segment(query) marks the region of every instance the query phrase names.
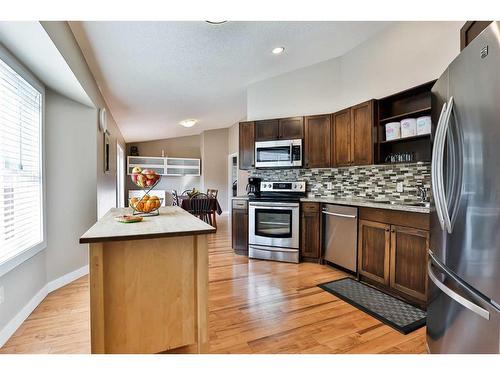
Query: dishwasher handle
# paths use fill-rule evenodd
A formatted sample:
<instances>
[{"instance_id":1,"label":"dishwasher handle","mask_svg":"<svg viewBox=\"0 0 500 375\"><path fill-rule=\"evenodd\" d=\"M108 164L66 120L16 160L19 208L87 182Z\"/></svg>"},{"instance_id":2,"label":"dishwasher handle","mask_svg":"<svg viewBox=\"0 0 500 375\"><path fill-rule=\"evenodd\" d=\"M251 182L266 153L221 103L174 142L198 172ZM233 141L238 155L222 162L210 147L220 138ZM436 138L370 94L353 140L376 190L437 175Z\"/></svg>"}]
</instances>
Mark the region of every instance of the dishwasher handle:
<instances>
[{"instance_id":1,"label":"dishwasher handle","mask_svg":"<svg viewBox=\"0 0 500 375\"><path fill-rule=\"evenodd\" d=\"M327 215L339 217L346 218L352 218L354 219L358 216L354 215L350 215L338 213L334 213L326 211L322 211L323 213Z\"/></svg>"}]
</instances>

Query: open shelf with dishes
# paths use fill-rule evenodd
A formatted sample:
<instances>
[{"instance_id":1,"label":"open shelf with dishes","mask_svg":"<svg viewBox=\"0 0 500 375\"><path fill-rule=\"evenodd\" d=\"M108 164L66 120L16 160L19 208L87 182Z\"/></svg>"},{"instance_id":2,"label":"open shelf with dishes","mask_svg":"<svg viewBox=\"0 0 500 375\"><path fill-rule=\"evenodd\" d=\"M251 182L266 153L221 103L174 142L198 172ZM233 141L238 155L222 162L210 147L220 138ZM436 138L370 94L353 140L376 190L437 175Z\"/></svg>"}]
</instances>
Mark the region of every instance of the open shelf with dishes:
<instances>
[{"instance_id":1,"label":"open shelf with dishes","mask_svg":"<svg viewBox=\"0 0 500 375\"><path fill-rule=\"evenodd\" d=\"M398 135L393 139L386 139L386 124L396 122L396 123L407 119L415 119L426 116L431 116L431 89L436 81L434 80L423 84L386 97L378 100L378 121L377 125L378 135L378 159L381 164L400 162L426 162L431 160L431 140L430 127L427 133L421 134L415 132L406 137Z\"/></svg>"}]
</instances>

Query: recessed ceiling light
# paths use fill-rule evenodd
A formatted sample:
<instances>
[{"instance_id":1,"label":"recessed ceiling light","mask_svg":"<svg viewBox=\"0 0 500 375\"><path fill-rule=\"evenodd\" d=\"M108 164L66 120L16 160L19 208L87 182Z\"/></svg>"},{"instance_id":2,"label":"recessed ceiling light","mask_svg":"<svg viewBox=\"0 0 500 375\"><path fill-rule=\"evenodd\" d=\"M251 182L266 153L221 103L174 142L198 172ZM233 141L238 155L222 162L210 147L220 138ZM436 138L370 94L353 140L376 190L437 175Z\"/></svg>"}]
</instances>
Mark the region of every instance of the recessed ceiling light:
<instances>
[{"instance_id":1,"label":"recessed ceiling light","mask_svg":"<svg viewBox=\"0 0 500 375\"><path fill-rule=\"evenodd\" d=\"M272 53L277 55L283 53L285 49L284 47L277 47L273 49L272 52Z\"/></svg>"},{"instance_id":2,"label":"recessed ceiling light","mask_svg":"<svg viewBox=\"0 0 500 375\"><path fill-rule=\"evenodd\" d=\"M227 20L206 20L208 21L204 21L210 24L219 25L219 24L223 24L227 22Z\"/></svg>"},{"instance_id":3,"label":"recessed ceiling light","mask_svg":"<svg viewBox=\"0 0 500 375\"><path fill-rule=\"evenodd\" d=\"M198 121L199 120L193 119L187 119L180 121L180 123L179 124L185 127L189 128L195 125Z\"/></svg>"}]
</instances>

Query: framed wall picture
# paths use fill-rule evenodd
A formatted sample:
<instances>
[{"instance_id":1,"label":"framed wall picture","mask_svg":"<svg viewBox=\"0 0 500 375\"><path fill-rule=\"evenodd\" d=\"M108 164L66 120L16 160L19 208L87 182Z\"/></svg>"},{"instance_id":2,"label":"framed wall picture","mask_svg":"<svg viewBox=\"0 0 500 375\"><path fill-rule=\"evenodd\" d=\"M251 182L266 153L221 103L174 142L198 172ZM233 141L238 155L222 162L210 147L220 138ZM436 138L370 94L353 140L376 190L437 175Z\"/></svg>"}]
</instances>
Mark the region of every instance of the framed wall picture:
<instances>
[{"instance_id":1,"label":"framed wall picture","mask_svg":"<svg viewBox=\"0 0 500 375\"><path fill-rule=\"evenodd\" d=\"M110 171L110 135L108 131L105 131L104 134L104 173L109 175Z\"/></svg>"}]
</instances>

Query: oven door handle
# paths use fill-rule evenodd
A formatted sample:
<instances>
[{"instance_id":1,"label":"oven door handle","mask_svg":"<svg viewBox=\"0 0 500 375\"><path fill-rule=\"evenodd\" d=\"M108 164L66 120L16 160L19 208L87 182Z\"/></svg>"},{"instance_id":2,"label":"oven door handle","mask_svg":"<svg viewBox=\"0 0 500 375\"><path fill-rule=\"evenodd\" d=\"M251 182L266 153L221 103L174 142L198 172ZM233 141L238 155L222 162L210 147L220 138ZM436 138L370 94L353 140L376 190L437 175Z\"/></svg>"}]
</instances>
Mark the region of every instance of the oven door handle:
<instances>
[{"instance_id":1,"label":"oven door handle","mask_svg":"<svg viewBox=\"0 0 500 375\"><path fill-rule=\"evenodd\" d=\"M299 208L299 204L288 203L278 202L273 202L272 205L269 205L269 202L250 202L249 205L250 207L254 207L270 209L276 209L295 208Z\"/></svg>"}]
</instances>

